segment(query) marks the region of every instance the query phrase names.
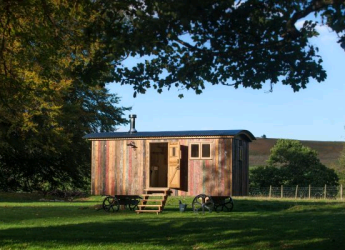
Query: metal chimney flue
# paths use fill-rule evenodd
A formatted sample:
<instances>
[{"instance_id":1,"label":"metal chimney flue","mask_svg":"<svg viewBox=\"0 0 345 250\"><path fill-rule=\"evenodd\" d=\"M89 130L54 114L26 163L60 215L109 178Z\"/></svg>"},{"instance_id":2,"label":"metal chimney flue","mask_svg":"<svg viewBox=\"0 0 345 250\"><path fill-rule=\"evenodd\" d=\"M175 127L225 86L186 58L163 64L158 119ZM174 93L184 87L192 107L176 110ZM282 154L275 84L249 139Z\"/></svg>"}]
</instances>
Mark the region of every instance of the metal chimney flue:
<instances>
[{"instance_id":1,"label":"metal chimney flue","mask_svg":"<svg viewBox=\"0 0 345 250\"><path fill-rule=\"evenodd\" d=\"M129 115L130 121L130 128L129 132L130 134L135 133L137 133L137 130L135 128L135 118L138 117L134 114L130 114L132 115Z\"/></svg>"}]
</instances>

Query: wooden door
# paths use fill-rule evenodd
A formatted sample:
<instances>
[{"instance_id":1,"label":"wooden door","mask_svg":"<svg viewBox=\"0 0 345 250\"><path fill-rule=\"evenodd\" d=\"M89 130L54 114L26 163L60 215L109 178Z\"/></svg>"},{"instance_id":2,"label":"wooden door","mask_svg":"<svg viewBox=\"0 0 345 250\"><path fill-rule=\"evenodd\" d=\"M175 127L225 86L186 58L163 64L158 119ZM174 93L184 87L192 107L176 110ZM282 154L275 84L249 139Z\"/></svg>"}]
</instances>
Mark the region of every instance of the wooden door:
<instances>
[{"instance_id":1,"label":"wooden door","mask_svg":"<svg viewBox=\"0 0 345 250\"><path fill-rule=\"evenodd\" d=\"M180 146L179 142L169 142L168 149L168 187L171 188L180 188L180 161L181 157Z\"/></svg>"}]
</instances>

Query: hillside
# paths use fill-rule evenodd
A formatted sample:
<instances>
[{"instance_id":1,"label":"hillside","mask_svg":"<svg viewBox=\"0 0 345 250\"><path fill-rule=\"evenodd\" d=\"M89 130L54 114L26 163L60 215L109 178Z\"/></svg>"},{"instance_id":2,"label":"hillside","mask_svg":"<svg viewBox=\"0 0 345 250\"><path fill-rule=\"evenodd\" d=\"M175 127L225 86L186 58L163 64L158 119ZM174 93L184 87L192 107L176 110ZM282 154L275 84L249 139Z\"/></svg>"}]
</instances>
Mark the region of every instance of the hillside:
<instances>
[{"instance_id":1,"label":"hillside","mask_svg":"<svg viewBox=\"0 0 345 250\"><path fill-rule=\"evenodd\" d=\"M309 147L317 151L320 159L322 163L329 167L334 167L334 165L337 161L339 157L340 153L343 149L344 145L344 142L338 142L316 141L299 141L304 145ZM250 166L265 165L270 153L270 149L273 147L277 140L278 139L266 139L258 138L250 144L250 153L249 158Z\"/></svg>"}]
</instances>

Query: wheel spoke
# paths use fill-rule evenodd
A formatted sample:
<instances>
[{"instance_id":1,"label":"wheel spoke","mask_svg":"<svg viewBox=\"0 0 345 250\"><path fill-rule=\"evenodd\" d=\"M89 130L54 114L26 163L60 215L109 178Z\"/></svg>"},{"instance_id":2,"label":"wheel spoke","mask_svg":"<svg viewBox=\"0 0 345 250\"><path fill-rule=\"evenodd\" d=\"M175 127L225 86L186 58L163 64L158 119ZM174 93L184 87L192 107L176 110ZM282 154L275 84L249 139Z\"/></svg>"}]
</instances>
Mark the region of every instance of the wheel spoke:
<instances>
[{"instance_id":1,"label":"wheel spoke","mask_svg":"<svg viewBox=\"0 0 345 250\"><path fill-rule=\"evenodd\" d=\"M113 201L112 197L106 197L103 202L103 209L108 212L110 211L112 202Z\"/></svg>"},{"instance_id":2,"label":"wheel spoke","mask_svg":"<svg viewBox=\"0 0 345 250\"><path fill-rule=\"evenodd\" d=\"M202 209L202 205L200 204L198 205L194 204L193 207L194 212L195 211L200 211L198 210Z\"/></svg>"},{"instance_id":3,"label":"wheel spoke","mask_svg":"<svg viewBox=\"0 0 345 250\"><path fill-rule=\"evenodd\" d=\"M225 207L227 211L232 211L233 209L233 205L234 207L233 201L231 197L229 197L229 198L225 200L224 207Z\"/></svg>"},{"instance_id":4,"label":"wheel spoke","mask_svg":"<svg viewBox=\"0 0 345 250\"><path fill-rule=\"evenodd\" d=\"M200 195L198 195L193 199L192 206L194 212L200 212L198 211L203 210L203 206L202 202L203 196L202 194Z\"/></svg>"},{"instance_id":5,"label":"wheel spoke","mask_svg":"<svg viewBox=\"0 0 345 250\"><path fill-rule=\"evenodd\" d=\"M204 214L205 210L206 210L210 212L214 209L214 203L211 197L204 194L199 194L194 198L192 203L193 211L195 212L202 211Z\"/></svg>"},{"instance_id":6,"label":"wheel spoke","mask_svg":"<svg viewBox=\"0 0 345 250\"><path fill-rule=\"evenodd\" d=\"M114 197L109 196L107 197L103 200L103 209L108 212L114 212L119 210L119 205L118 200Z\"/></svg>"}]
</instances>

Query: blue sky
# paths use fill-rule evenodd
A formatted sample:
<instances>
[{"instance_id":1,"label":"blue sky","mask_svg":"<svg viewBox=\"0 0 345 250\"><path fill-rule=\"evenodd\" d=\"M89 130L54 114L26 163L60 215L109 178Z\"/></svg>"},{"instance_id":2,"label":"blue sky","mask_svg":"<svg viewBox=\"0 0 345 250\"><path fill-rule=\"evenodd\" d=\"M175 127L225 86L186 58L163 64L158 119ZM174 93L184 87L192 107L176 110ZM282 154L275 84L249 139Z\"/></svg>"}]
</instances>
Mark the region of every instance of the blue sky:
<instances>
[{"instance_id":1,"label":"blue sky","mask_svg":"<svg viewBox=\"0 0 345 250\"><path fill-rule=\"evenodd\" d=\"M318 28L320 36L311 42L320 48L320 54L324 61L323 65L328 75L326 81L319 83L311 81L304 90L294 93L291 87L280 84L275 85L273 93L268 93L269 84L258 90L208 85L201 95L197 95L192 91L179 91L175 88L169 91L165 90L160 95L153 89L149 89L146 94L133 98L133 90L131 86L123 86L113 83L108 85L110 91L122 97L121 106L132 106L132 111L127 113L127 118L130 113L137 114L136 127L138 131L201 130L248 129L258 138L264 134L269 138L283 138L303 140L330 141L345 141L345 69L344 65L345 59L345 51L336 43L337 39L336 35L323 26ZM129 126L119 127L119 131L129 131ZM180 93L185 94L183 99L177 98ZM129 64L133 63L136 59L130 59Z\"/></svg>"}]
</instances>

